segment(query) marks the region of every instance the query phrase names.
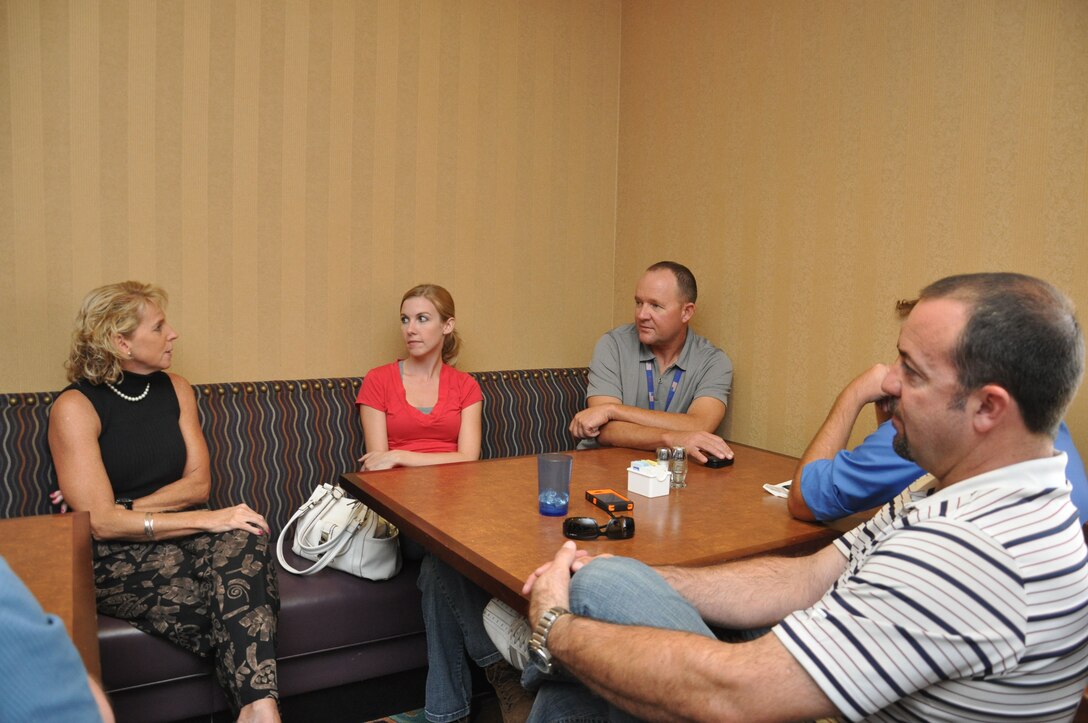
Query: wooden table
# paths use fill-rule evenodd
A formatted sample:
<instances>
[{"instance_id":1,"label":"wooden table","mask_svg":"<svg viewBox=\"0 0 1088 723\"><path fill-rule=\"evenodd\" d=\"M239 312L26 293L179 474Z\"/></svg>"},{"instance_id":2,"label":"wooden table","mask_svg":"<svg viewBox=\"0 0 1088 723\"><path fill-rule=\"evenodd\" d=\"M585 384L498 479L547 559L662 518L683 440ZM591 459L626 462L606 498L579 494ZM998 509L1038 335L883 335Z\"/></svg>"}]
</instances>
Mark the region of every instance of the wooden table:
<instances>
[{"instance_id":1,"label":"wooden table","mask_svg":"<svg viewBox=\"0 0 1088 723\"><path fill-rule=\"evenodd\" d=\"M97 679L101 679L91 554L91 539L88 512L15 518L0 520L0 554L36 597L44 610L62 619L88 671Z\"/></svg>"},{"instance_id":2,"label":"wooden table","mask_svg":"<svg viewBox=\"0 0 1088 723\"><path fill-rule=\"evenodd\" d=\"M551 557L566 539L562 534L562 517L546 517L538 514L536 456L528 456L466 463L343 474L343 487L400 526L403 533L412 537L493 595L524 612L528 603L521 595L522 584L531 571ZM824 545L840 533L821 525L798 521L789 516L784 500L767 494L761 485L790 479L797 459L734 443L735 465L714 470L690 460L687 487L653 499L628 493L634 504L636 535L630 540L599 540L577 543L592 553L611 552L654 564L705 564L771 552L781 553L806 552ZM584 490L610 487L626 495L626 470L631 460L648 458L646 451L606 448L574 452L569 516L591 516L604 523L609 515L585 500Z\"/></svg>"}]
</instances>

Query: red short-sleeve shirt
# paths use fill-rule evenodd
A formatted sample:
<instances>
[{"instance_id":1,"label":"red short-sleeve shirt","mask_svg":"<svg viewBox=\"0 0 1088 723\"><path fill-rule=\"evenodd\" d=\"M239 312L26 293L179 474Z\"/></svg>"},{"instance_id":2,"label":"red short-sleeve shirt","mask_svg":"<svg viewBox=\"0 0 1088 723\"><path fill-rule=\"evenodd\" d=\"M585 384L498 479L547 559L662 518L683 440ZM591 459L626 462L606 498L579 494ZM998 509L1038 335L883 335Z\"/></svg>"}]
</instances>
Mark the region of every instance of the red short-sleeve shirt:
<instances>
[{"instance_id":1,"label":"red short-sleeve shirt","mask_svg":"<svg viewBox=\"0 0 1088 723\"><path fill-rule=\"evenodd\" d=\"M462 409L482 401L482 393L478 384L470 375L445 364L440 369L438 398L430 413L426 415L407 403L398 361L370 370L364 378L356 403L385 412L389 449L429 453L456 452L460 429Z\"/></svg>"}]
</instances>

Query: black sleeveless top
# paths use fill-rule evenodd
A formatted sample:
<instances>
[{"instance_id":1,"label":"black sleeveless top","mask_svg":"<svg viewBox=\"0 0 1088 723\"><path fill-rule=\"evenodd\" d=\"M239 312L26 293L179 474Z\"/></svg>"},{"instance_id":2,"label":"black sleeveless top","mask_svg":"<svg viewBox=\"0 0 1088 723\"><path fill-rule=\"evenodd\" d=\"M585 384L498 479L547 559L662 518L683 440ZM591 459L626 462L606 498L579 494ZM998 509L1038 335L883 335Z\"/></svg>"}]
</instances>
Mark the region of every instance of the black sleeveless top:
<instances>
[{"instance_id":1,"label":"black sleeveless top","mask_svg":"<svg viewBox=\"0 0 1088 723\"><path fill-rule=\"evenodd\" d=\"M83 394L93 405L101 421L100 448L103 462L115 495L136 499L147 495L180 478L184 471L187 454L179 423L180 407L174 387L168 375L160 371L147 376L127 372L115 387L128 396L139 396L150 385L147 395L139 401L133 402L121 398L104 384L93 385L84 380L69 385L65 390L74 389Z\"/></svg>"}]
</instances>

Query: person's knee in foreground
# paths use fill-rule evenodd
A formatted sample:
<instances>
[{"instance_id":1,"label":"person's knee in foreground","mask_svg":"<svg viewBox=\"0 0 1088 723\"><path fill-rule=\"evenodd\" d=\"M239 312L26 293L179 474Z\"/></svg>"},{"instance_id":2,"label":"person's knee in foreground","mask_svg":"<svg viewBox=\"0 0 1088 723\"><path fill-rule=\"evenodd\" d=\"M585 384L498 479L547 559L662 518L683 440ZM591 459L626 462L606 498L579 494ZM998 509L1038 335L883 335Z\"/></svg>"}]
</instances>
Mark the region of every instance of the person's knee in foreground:
<instances>
[{"instance_id":1,"label":"person's knee in foreground","mask_svg":"<svg viewBox=\"0 0 1088 723\"><path fill-rule=\"evenodd\" d=\"M1067 298L1047 283L1016 274L980 274L943 279L926 288L900 330L898 358L881 387L890 399L896 451L935 477L934 491L924 499L903 496L829 547L805 558L764 558L701 568L655 568L677 597L667 604L651 597L645 605L674 609L681 597L709 624L740 628L774 625L771 633L749 643L727 644L679 625L622 624L632 603L608 597L605 576L580 577L600 565L569 542L525 581L534 633L530 655L540 669L578 682L544 681L531 720L591 720L623 717L718 720L807 719L841 715L855 720L879 713L892 719L1071 720L1088 679L1088 636L1080 612L1088 606L1088 554L1064 473L1066 457L1053 449L1053 435L1080 382L1084 363L1084 339Z\"/></svg>"},{"instance_id":2,"label":"person's knee in foreground","mask_svg":"<svg viewBox=\"0 0 1088 723\"><path fill-rule=\"evenodd\" d=\"M70 384L56 399L49 418L49 444L64 502L73 509L90 512L96 603L100 612L127 620L134 626L215 661L217 678L239 720L278 720L276 633L279 604L276 578L268 543L269 527L262 515L244 504L217 510L207 510L211 481L208 451L199 420L193 390L183 377L164 371L171 366L173 347L178 335L165 318L166 293L157 287L132 281L99 287L87 295L77 316L67 367ZM215 575L226 589L246 589L246 595L215 595L216 588L201 582Z\"/></svg>"}]
</instances>

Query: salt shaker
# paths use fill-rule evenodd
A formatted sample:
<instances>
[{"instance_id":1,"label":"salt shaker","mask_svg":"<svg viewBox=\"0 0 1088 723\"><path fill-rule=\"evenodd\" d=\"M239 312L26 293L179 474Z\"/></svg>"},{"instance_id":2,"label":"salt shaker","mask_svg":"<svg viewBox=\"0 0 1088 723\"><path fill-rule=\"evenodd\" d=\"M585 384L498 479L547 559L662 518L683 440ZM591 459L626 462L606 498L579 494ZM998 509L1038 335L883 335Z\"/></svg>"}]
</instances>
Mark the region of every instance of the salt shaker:
<instances>
[{"instance_id":1,"label":"salt shaker","mask_svg":"<svg viewBox=\"0 0 1088 723\"><path fill-rule=\"evenodd\" d=\"M671 488L682 488L686 487L687 458L685 447L672 447L670 466L671 478Z\"/></svg>"},{"instance_id":2,"label":"salt shaker","mask_svg":"<svg viewBox=\"0 0 1088 723\"><path fill-rule=\"evenodd\" d=\"M670 472L669 480L671 485L671 469L672 465L671 461L672 455L672 447L658 447L656 450L657 465L662 468Z\"/></svg>"}]
</instances>

